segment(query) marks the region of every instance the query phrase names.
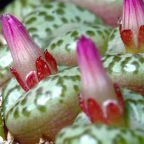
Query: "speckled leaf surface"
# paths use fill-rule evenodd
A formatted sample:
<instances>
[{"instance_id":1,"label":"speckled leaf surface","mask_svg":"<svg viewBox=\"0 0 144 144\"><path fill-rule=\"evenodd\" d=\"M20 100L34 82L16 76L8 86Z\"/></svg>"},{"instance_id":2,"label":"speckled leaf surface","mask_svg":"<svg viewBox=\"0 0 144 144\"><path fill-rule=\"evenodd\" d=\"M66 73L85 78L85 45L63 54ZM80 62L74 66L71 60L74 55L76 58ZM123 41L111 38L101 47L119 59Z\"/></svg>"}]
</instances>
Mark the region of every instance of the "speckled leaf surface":
<instances>
[{"instance_id":1,"label":"speckled leaf surface","mask_svg":"<svg viewBox=\"0 0 144 144\"><path fill-rule=\"evenodd\" d=\"M49 138L54 139L55 136L58 131L65 126L70 124L72 123L74 119L80 111L78 99L80 77L79 76L77 68L72 68L63 71L56 75L50 77L40 82L35 88L31 90L19 99L11 109L5 114L6 120L6 125L10 131L14 134L15 138L19 140L21 142L29 144L38 141L39 137L43 136L44 135Z\"/></svg>"},{"instance_id":2,"label":"speckled leaf surface","mask_svg":"<svg viewBox=\"0 0 144 144\"><path fill-rule=\"evenodd\" d=\"M123 93L125 101L125 111L126 109L125 115L126 123L129 128L136 130L136 129L143 132L144 134L144 97L141 95L137 93L135 93L129 90L125 89L123 89Z\"/></svg>"},{"instance_id":3,"label":"speckled leaf surface","mask_svg":"<svg viewBox=\"0 0 144 144\"><path fill-rule=\"evenodd\" d=\"M2 86L6 81L12 77L9 71L9 68L12 63L12 58L10 52L9 52L7 47L6 46L4 47L0 47L0 86Z\"/></svg>"},{"instance_id":4,"label":"speckled leaf surface","mask_svg":"<svg viewBox=\"0 0 144 144\"><path fill-rule=\"evenodd\" d=\"M58 63L70 66L77 65L77 58L76 54L77 42L78 38L82 35L84 35L90 38L96 43L97 47L103 56L107 48L108 39L108 35L109 35L111 29L109 27L103 26L99 24L95 25L79 24L74 23L76 24L74 24L66 24L62 27L57 30L56 29L54 33L54 37L51 41L47 48L50 53L54 56Z\"/></svg>"},{"instance_id":5,"label":"speckled leaf surface","mask_svg":"<svg viewBox=\"0 0 144 144\"><path fill-rule=\"evenodd\" d=\"M56 140L56 144L143 144L144 142L144 137L136 132L128 129L120 128L114 128L103 125L99 126L93 124L91 125L80 125L82 126L75 125L65 128L59 133Z\"/></svg>"},{"instance_id":6,"label":"speckled leaf surface","mask_svg":"<svg viewBox=\"0 0 144 144\"><path fill-rule=\"evenodd\" d=\"M98 18L93 14L86 10L76 6L72 4L67 4L60 2L52 2L54 3L45 4L38 8L30 14L25 17L24 22L26 27L34 39L40 47L44 48L48 45L49 41L52 37L53 31L54 31L61 26L68 23L101 23L100 19Z\"/></svg>"}]
</instances>

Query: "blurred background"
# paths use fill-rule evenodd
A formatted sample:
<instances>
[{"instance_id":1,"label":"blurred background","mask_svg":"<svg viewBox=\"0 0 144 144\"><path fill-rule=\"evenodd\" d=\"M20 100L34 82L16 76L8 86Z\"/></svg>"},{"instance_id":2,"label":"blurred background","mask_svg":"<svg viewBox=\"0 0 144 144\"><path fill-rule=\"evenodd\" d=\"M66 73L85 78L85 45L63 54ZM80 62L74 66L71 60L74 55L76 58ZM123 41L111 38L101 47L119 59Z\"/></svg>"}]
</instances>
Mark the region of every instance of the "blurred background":
<instances>
[{"instance_id":1,"label":"blurred background","mask_svg":"<svg viewBox=\"0 0 144 144\"><path fill-rule=\"evenodd\" d=\"M12 1L14 0L0 0L0 9L4 8L6 5Z\"/></svg>"},{"instance_id":2,"label":"blurred background","mask_svg":"<svg viewBox=\"0 0 144 144\"><path fill-rule=\"evenodd\" d=\"M16 16L21 19L25 15L26 15L30 12L35 8L43 3L45 3L51 1L57 1L70 2L75 3L75 4L87 9L94 13L99 17L106 23L114 27L118 24L117 23L121 16L122 12L122 4L123 0L0 0L0 14L5 13L5 12L10 13Z\"/></svg>"}]
</instances>

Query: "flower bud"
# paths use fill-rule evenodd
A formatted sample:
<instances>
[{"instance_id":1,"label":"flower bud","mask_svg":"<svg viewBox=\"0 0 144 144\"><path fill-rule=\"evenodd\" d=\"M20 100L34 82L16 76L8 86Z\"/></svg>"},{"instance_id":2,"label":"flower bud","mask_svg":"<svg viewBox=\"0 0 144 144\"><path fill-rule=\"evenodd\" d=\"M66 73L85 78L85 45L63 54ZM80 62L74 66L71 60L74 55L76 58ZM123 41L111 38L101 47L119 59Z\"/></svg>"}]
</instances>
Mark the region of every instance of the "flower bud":
<instances>
[{"instance_id":1,"label":"flower bud","mask_svg":"<svg viewBox=\"0 0 144 144\"><path fill-rule=\"evenodd\" d=\"M25 91L27 91L31 88L35 86L39 81L53 73L57 72L57 65L55 59L46 51L43 53L42 49L41 49L34 43L32 39L29 35L25 28L22 24L17 18L13 16L8 14L4 14L1 18L2 28L4 36L6 40L12 56L14 65L11 69L12 74L13 73L17 80Z\"/></svg>"},{"instance_id":2,"label":"flower bud","mask_svg":"<svg viewBox=\"0 0 144 144\"><path fill-rule=\"evenodd\" d=\"M123 13L122 20L120 26L120 34L123 41L125 45L127 52L134 53L134 54L139 53L140 53L144 52L144 8L143 1L141 0L124 0L123 9Z\"/></svg>"},{"instance_id":3,"label":"flower bud","mask_svg":"<svg viewBox=\"0 0 144 144\"><path fill-rule=\"evenodd\" d=\"M91 40L86 38L87 37L82 36L78 41L77 48L77 54L79 66L81 74L81 90L80 103L83 110L88 116L91 120L93 122L111 124L119 124L123 122L123 108L124 110L123 104L123 100L120 92L118 87L114 85L113 84L111 80L108 76L104 68L103 67L99 53L95 45Z\"/></svg>"}]
</instances>

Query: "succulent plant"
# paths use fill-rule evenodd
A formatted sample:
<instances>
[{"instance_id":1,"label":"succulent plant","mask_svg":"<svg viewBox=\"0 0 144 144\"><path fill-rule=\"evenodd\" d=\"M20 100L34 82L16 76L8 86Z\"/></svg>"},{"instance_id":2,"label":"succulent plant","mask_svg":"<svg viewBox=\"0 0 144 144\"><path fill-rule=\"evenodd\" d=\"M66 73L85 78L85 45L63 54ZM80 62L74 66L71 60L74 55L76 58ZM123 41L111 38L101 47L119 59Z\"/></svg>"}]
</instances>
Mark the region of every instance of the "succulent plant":
<instances>
[{"instance_id":1,"label":"succulent plant","mask_svg":"<svg viewBox=\"0 0 144 144\"><path fill-rule=\"evenodd\" d=\"M133 51L135 44L128 48L123 37L123 29L124 17L120 24L120 29L114 29L103 23L99 17L85 9L78 7L73 4L53 1L52 2L44 1L40 5L40 1L29 1L25 0L17 1L13 3L20 3L20 16L23 21L24 25L14 16L10 14L3 14L1 17L2 28L5 39L0 38L0 90L2 87L2 102L0 120L0 136L6 140L7 131L12 134L16 143L25 144L36 144L41 139L48 141L52 141L58 144L77 144L100 143L104 144L119 143L144 144L143 129L144 123L143 116L144 86L143 82L144 78L144 71L143 67L144 56L141 50ZM133 12L138 11L139 13L136 23L141 18L143 11L137 8L142 7L142 0L124 0L123 18L125 15L125 8L126 2ZM11 71L14 75L14 79L8 70L10 65L12 66ZM133 21L128 25L133 32ZM132 7L131 2L135 3L137 10ZM128 17L127 21L131 21L131 17ZM142 45L137 49L143 49ZM131 39L129 35L125 38ZM106 13L107 9L102 9ZM4 43L6 39L7 45Z\"/></svg>"},{"instance_id":2,"label":"succulent plant","mask_svg":"<svg viewBox=\"0 0 144 144\"><path fill-rule=\"evenodd\" d=\"M122 0L57 0L59 1L70 2L74 3L91 11L97 15L98 16L102 18L104 22L112 26L116 26L117 24L118 19L121 17L122 7Z\"/></svg>"},{"instance_id":3,"label":"succulent plant","mask_svg":"<svg viewBox=\"0 0 144 144\"><path fill-rule=\"evenodd\" d=\"M120 26L120 31L121 37L125 45L127 51L131 53L137 53L144 52L144 20L143 15L144 17L144 12L143 1L141 0L136 0L138 1L133 0L129 1L125 0L124 3L123 13L122 20Z\"/></svg>"},{"instance_id":4,"label":"succulent plant","mask_svg":"<svg viewBox=\"0 0 144 144\"><path fill-rule=\"evenodd\" d=\"M30 33L33 38L39 45L39 46L43 48L43 49L47 47L50 41L56 34L56 36L60 36L65 32L72 29L70 24L73 23L80 24L98 24L102 23L100 19L95 15L86 10L76 6L72 4L70 4L59 2L51 2L53 3L44 4L32 12L24 18L24 22L27 29ZM57 33L56 32L57 29L62 30ZM65 24L69 24L69 26L65 26ZM55 34L53 37L53 33L55 33Z\"/></svg>"},{"instance_id":5,"label":"succulent plant","mask_svg":"<svg viewBox=\"0 0 144 144\"><path fill-rule=\"evenodd\" d=\"M144 142L144 138L143 135L131 130L123 128L116 128L103 125L98 125L92 124L94 125L73 125L66 128L61 131L58 136L56 140L56 144L97 144L95 143L102 144L113 144L111 143L120 144L130 144L128 143L135 144L141 144Z\"/></svg>"}]
</instances>

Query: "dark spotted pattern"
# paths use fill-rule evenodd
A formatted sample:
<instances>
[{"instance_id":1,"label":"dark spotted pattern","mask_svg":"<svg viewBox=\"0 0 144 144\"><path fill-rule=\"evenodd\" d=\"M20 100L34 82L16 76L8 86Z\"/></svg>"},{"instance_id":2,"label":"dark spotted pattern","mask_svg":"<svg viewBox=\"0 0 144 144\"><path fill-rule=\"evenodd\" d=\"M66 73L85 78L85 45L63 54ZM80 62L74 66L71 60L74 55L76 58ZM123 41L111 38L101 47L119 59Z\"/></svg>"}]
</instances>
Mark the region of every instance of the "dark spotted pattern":
<instances>
[{"instance_id":1,"label":"dark spotted pattern","mask_svg":"<svg viewBox=\"0 0 144 144\"><path fill-rule=\"evenodd\" d=\"M11 110L11 108L15 106L17 103L16 103L17 101L21 96L24 92L23 90L15 79L13 79L15 78L11 79L3 89L2 93L3 101L2 105L4 114L4 118L6 118L7 113ZM24 98L21 102L22 105L26 104L26 100ZM19 114L17 114L18 112L18 108L15 113L17 115Z\"/></svg>"},{"instance_id":2,"label":"dark spotted pattern","mask_svg":"<svg viewBox=\"0 0 144 144\"><path fill-rule=\"evenodd\" d=\"M107 54L121 54L125 53L125 48L120 36L119 29L119 27L116 27L118 28L113 29L110 35L109 36L108 43L108 47Z\"/></svg>"},{"instance_id":3,"label":"dark spotted pattern","mask_svg":"<svg viewBox=\"0 0 144 144\"><path fill-rule=\"evenodd\" d=\"M108 34L110 33L110 28L108 28L104 26L101 25L93 26L82 24L66 24L65 26L64 24L64 29L68 29L67 30L63 30L62 36L60 35L56 35L54 39L53 38L47 48L50 53L54 56L58 63L70 66L77 65L76 56L76 45L78 38L82 35L84 35L92 39L96 44L99 49L101 54L103 55L105 53L107 45ZM55 31L55 33L60 33L57 31ZM101 33L100 35L98 32L99 30Z\"/></svg>"},{"instance_id":4,"label":"dark spotted pattern","mask_svg":"<svg viewBox=\"0 0 144 144\"><path fill-rule=\"evenodd\" d=\"M0 87L8 80L12 77L12 76L9 71L9 66L10 66L12 62L12 58L9 51L8 52L8 48L3 46L4 47L0 47Z\"/></svg>"},{"instance_id":5,"label":"dark spotted pattern","mask_svg":"<svg viewBox=\"0 0 144 144\"><path fill-rule=\"evenodd\" d=\"M16 102L14 102L13 106L12 104L10 109L5 111L6 115L5 113L6 124L9 129L21 142L25 134L26 136L30 128L32 130L40 128L41 130L41 136L43 133L47 133L48 138L51 134L54 128L57 132L58 131L60 127L68 124L68 120L70 124L71 123L79 112L80 111L79 102L78 104L79 86L80 78L78 68L74 67L73 68L65 70L56 75L50 77L42 81L33 89L24 95L20 96ZM32 143L36 140L31 141L30 136L34 134L30 132L29 139ZM48 125L43 125L43 123L48 123ZM11 99L8 96L7 100ZM55 121L60 121L56 124ZM7 89L5 93L6 95L7 93ZM15 93L13 91L11 95ZM23 132L22 134L21 136L21 132ZM26 128L29 127L29 129ZM52 124L54 123L55 125ZM55 132L54 135L56 134Z\"/></svg>"},{"instance_id":6,"label":"dark spotted pattern","mask_svg":"<svg viewBox=\"0 0 144 144\"><path fill-rule=\"evenodd\" d=\"M115 83L119 83L121 86L126 87L139 92L142 93L144 92L142 89L144 88L144 82L143 84L144 78L144 55L142 54L132 55L134 54L121 54L119 55L107 55L104 57L103 58L103 64L105 68L109 75Z\"/></svg>"},{"instance_id":7,"label":"dark spotted pattern","mask_svg":"<svg viewBox=\"0 0 144 144\"><path fill-rule=\"evenodd\" d=\"M78 100L78 96L80 92L80 75L77 68L72 68L64 71L43 81L33 89L24 95L23 92L16 82L12 79L3 92L3 105L4 117L6 120L6 124L9 129L20 142L24 138L29 132L30 136L26 136L30 143L37 142L31 137L36 137L39 132L41 136L46 133L46 137L49 137L55 130L59 131L59 126L64 125L68 121L72 122L80 110ZM109 46L113 46L116 40L119 40L116 29L111 36L108 43L108 36L111 29L97 24L93 26L94 23L101 23L99 19L87 11L71 4L67 4L60 2L48 4L42 3L40 7L35 11L31 12L32 9L39 5L37 0L35 1L27 0L29 1L17 1L12 5L14 8L16 3L20 3L24 8L19 15L21 19L25 14L29 14L25 18L25 24L32 36L44 50L47 46L56 58L59 54L60 56L57 62L64 64L63 61L70 60L70 62L75 58L75 54L76 42L80 35L85 35L91 38L95 41L101 52L101 54L105 54L107 45L109 47L108 52L113 50ZM104 144L108 141L115 144L144 144L144 137L139 134L135 131L124 129L113 128L102 126L94 126L96 125L87 126L87 121L82 124L76 123L72 126L63 130L58 136L57 144L81 144L88 143L92 144L97 142L97 144ZM125 54L127 55L104 56L103 61L104 65L112 79L124 86L134 84L131 86L138 84L143 89L143 71L144 73L143 65L144 59L143 54L135 55ZM130 128L140 130L138 131L143 131L144 123L143 124L144 102L143 98L135 100L126 98L126 106L127 124ZM9 57L7 49L5 50L0 49L1 53L0 54L0 84L7 73L9 64L8 65L4 64L4 57ZM61 60L63 56L69 56L67 57L62 61ZM121 78L122 75L122 83L117 77ZM73 11L73 15L70 15L71 11ZM107 137L102 137L104 133ZM32 133L38 129L38 132ZM124 47L120 44L122 48Z\"/></svg>"},{"instance_id":8,"label":"dark spotted pattern","mask_svg":"<svg viewBox=\"0 0 144 144\"><path fill-rule=\"evenodd\" d=\"M127 99L125 103L126 107L126 120L128 127L129 127L135 130L136 129L141 131L144 132L144 120L143 122L144 118L144 97L143 99L135 100L134 101L131 97L131 99Z\"/></svg>"},{"instance_id":9,"label":"dark spotted pattern","mask_svg":"<svg viewBox=\"0 0 144 144\"><path fill-rule=\"evenodd\" d=\"M107 144L105 143L114 144L143 144L144 140L144 139L143 135L140 134L135 131L134 131L127 129L114 128L106 126L98 126L93 124L91 125L74 125L63 129L58 135L56 140L56 144Z\"/></svg>"},{"instance_id":10,"label":"dark spotted pattern","mask_svg":"<svg viewBox=\"0 0 144 144\"><path fill-rule=\"evenodd\" d=\"M50 3L46 4L44 3L35 10L37 11L34 11L30 14L25 17L24 22L26 27L34 39L40 47L44 49L48 44L48 42L47 41L53 37L54 37L53 34L55 30L59 28L65 24L70 23L90 23L97 24L102 22L93 14L83 9L83 11L76 6L72 4L59 2L52 2L54 3Z\"/></svg>"}]
</instances>

